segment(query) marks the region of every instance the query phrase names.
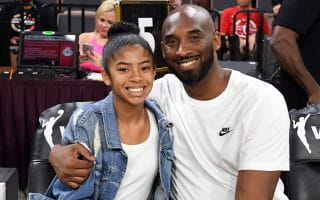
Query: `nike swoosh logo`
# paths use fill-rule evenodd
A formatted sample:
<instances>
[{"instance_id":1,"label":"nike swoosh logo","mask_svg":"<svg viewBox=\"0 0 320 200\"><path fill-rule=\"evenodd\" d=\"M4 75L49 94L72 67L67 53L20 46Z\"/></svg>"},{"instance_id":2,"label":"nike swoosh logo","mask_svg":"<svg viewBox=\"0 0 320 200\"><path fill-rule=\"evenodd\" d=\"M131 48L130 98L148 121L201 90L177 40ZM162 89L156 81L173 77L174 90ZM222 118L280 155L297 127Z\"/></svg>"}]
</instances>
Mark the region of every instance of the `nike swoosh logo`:
<instances>
[{"instance_id":1,"label":"nike swoosh logo","mask_svg":"<svg viewBox=\"0 0 320 200\"><path fill-rule=\"evenodd\" d=\"M219 133L219 136L222 136L227 134L233 131L231 130L229 130L225 131L221 130Z\"/></svg>"}]
</instances>

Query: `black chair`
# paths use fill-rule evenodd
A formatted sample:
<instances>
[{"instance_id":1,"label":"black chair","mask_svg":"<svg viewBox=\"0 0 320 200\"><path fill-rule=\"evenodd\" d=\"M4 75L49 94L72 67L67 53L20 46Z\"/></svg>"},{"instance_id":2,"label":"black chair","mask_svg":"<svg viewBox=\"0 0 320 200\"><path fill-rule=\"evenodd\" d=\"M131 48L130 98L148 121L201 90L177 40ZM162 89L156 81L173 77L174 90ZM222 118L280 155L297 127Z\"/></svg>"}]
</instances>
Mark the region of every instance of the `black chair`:
<instances>
[{"instance_id":1,"label":"black chair","mask_svg":"<svg viewBox=\"0 0 320 200\"><path fill-rule=\"evenodd\" d=\"M290 170L287 174L287 189L290 200L316 200L320 199L320 128L320 104L318 105L310 105L300 110L291 110L290 113L291 122L290 133Z\"/></svg>"},{"instance_id":2,"label":"black chair","mask_svg":"<svg viewBox=\"0 0 320 200\"><path fill-rule=\"evenodd\" d=\"M43 112L41 114L39 118L40 126L37 130L34 136L31 147L31 151L28 175L28 192L40 193L44 193L46 190L55 174L54 170L48 160L48 157L51 149L54 144L61 144L61 137L68 122L74 110L75 110L84 104L90 102L75 102L73 103L67 103L59 104L49 108Z\"/></svg>"}]
</instances>

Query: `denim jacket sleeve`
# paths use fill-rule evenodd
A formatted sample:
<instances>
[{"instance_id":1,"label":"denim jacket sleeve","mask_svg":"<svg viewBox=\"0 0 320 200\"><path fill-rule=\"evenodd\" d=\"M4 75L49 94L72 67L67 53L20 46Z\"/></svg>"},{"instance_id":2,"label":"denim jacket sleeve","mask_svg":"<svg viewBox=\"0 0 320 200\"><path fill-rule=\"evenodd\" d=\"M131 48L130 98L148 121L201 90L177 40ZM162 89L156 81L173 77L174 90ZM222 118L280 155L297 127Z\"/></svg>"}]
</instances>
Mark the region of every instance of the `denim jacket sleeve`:
<instances>
[{"instance_id":1,"label":"denim jacket sleeve","mask_svg":"<svg viewBox=\"0 0 320 200\"><path fill-rule=\"evenodd\" d=\"M90 122L95 121L94 116L90 110L83 111L85 110L81 109L75 111L70 119L63 136L62 143L65 145L77 143L85 144L93 154L93 144L92 140L93 130L93 123L91 126ZM75 199L94 199L94 166L89 176L85 182L81 184L79 188L74 190L63 184L56 176L51 183L47 190L45 194L48 197L55 199L66 199L70 200Z\"/></svg>"}]
</instances>

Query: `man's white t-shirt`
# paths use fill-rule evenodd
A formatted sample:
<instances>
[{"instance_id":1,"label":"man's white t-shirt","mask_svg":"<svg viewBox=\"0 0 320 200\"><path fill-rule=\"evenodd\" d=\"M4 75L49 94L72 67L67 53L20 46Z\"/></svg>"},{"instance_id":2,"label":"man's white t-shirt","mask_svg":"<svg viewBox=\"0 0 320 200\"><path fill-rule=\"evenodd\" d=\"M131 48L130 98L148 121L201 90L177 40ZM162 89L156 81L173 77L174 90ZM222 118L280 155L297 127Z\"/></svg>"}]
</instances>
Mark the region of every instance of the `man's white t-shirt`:
<instances>
[{"instance_id":1,"label":"man's white t-shirt","mask_svg":"<svg viewBox=\"0 0 320 200\"><path fill-rule=\"evenodd\" d=\"M281 94L271 85L236 71L232 71L227 87L224 92L214 99L203 101L197 100L189 97L182 84L175 75L169 74L160 79L156 80L150 97L156 100L169 120L173 123L173 148L175 157L172 175L171 198L184 200L199 199L204 200L209 199L234 200L238 170L253 170L278 171L289 170L289 128L290 124L286 104ZM288 199L283 193L283 184L279 181L273 200Z\"/></svg>"}]
</instances>

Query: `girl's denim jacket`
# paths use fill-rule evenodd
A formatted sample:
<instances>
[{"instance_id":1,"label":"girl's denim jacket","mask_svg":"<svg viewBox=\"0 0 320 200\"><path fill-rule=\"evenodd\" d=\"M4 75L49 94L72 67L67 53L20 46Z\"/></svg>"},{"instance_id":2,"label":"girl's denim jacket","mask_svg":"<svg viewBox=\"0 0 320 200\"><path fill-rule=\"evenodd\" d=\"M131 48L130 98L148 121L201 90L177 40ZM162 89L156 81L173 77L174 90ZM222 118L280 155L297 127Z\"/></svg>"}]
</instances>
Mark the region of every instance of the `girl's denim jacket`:
<instances>
[{"instance_id":1,"label":"girl's denim jacket","mask_svg":"<svg viewBox=\"0 0 320 200\"><path fill-rule=\"evenodd\" d=\"M121 143L119 136L116 115L113 101L112 92L106 98L93 104L87 104L73 114L71 118L64 134L62 143L65 144L79 143L86 144L96 158L96 163L93 167L88 179L77 189L73 190L62 183L55 177L46 191L45 195L32 193L29 194L29 199L82 199L99 199L110 200L114 199L118 190L125 173L127 164L127 158L126 153L122 150ZM170 183L171 170L173 158L172 139L170 135L172 124L166 119L156 103L147 99L145 105L156 117L159 133L159 172L155 181L148 199L169 199Z\"/></svg>"}]
</instances>

